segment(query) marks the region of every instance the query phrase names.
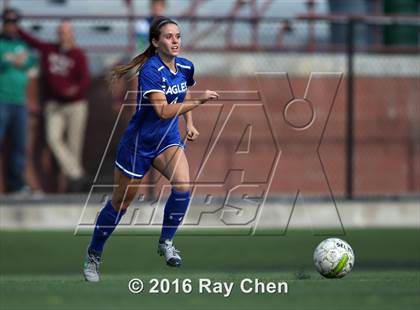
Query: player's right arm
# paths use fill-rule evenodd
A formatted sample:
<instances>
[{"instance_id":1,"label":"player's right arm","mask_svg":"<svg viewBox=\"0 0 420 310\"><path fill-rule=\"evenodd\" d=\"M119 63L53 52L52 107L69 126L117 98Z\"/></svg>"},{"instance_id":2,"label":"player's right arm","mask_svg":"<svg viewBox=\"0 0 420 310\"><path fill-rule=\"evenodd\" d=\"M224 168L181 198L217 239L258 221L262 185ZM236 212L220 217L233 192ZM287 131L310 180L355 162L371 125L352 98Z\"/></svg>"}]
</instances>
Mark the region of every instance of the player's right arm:
<instances>
[{"instance_id":1,"label":"player's right arm","mask_svg":"<svg viewBox=\"0 0 420 310\"><path fill-rule=\"evenodd\" d=\"M186 113L190 111L204 103L210 100L214 100L219 98L219 95L215 92L207 89L199 99L190 101L180 104L168 104L165 96L163 92L153 92L149 93L149 100L153 105L154 109L158 116L162 119L169 119Z\"/></svg>"}]
</instances>

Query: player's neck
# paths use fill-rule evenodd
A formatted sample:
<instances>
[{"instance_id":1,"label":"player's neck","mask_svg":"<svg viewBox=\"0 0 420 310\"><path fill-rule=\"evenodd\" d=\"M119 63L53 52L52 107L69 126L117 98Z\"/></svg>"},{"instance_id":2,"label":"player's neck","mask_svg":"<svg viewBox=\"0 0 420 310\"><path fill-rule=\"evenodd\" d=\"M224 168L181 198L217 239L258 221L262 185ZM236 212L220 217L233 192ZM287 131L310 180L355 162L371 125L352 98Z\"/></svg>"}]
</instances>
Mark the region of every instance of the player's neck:
<instances>
[{"instance_id":1,"label":"player's neck","mask_svg":"<svg viewBox=\"0 0 420 310\"><path fill-rule=\"evenodd\" d=\"M160 53L158 53L160 58L162 61L172 72L176 72L177 70L175 62L175 57L164 55Z\"/></svg>"}]
</instances>

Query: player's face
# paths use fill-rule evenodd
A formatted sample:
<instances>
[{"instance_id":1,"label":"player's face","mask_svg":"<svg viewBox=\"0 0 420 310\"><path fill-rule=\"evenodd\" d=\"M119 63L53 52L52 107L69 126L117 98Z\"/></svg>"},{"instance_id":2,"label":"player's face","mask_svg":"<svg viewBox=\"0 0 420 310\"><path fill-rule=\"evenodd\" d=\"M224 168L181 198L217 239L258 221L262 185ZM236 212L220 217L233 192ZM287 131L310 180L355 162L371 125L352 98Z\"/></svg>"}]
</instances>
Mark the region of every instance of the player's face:
<instances>
[{"instance_id":1,"label":"player's face","mask_svg":"<svg viewBox=\"0 0 420 310\"><path fill-rule=\"evenodd\" d=\"M167 24L161 28L161 32L158 43L158 49L163 53L169 56L175 57L179 54L181 46L181 36L180 31L178 26L174 24Z\"/></svg>"}]
</instances>

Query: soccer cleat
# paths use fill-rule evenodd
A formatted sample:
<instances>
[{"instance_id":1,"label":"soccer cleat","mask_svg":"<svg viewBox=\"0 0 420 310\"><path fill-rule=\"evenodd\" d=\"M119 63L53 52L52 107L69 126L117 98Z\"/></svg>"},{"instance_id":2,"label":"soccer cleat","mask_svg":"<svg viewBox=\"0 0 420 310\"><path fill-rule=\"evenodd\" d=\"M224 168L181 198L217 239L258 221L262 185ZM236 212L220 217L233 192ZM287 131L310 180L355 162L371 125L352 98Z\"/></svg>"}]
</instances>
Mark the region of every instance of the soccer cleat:
<instances>
[{"instance_id":1,"label":"soccer cleat","mask_svg":"<svg viewBox=\"0 0 420 310\"><path fill-rule=\"evenodd\" d=\"M99 275L99 266L101 262L101 260L100 256L95 255L92 253L87 252L84 264L83 271L84 277L86 281L91 282L97 282L100 280Z\"/></svg>"},{"instance_id":2,"label":"soccer cleat","mask_svg":"<svg viewBox=\"0 0 420 310\"><path fill-rule=\"evenodd\" d=\"M180 255L179 256L180 251L175 248L172 241L170 240L166 240L162 243L158 243L158 254L161 256L165 256L165 259L168 266L175 267L180 267L182 262Z\"/></svg>"}]
</instances>

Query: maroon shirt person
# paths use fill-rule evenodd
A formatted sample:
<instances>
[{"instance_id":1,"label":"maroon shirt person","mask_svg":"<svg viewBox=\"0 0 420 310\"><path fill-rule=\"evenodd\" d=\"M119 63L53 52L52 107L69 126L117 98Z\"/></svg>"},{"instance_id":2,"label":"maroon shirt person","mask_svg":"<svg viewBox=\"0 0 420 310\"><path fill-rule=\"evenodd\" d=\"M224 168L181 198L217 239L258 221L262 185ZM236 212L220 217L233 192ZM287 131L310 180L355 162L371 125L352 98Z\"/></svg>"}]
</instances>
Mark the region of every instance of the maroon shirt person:
<instances>
[{"instance_id":1,"label":"maroon shirt person","mask_svg":"<svg viewBox=\"0 0 420 310\"><path fill-rule=\"evenodd\" d=\"M42 91L46 101L44 112L45 116L47 141L63 173L68 179L69 191L80 191L86 189L87 178L81 163L88 109L85 97L87 88L90 80L87 59L83 50L76 46L72 23L68 20L63 20L57 28L58 42L45 42L34 37L20 28L19 35L26 43L40 52L41 59L40 63L42 74ZM67 139L64 138L67 131Z\"/></svg>"},{"instance_id":2,"label":"maroon shirt person","mask_svg":"<svg viewBox=\"0 0 420 310\"><path fill-rule=\"evenodd\" d=\"M22 39L30 46L40 51L41 59L40 64L45 80L45 94L48 99L54 99L66 102L76 101L84 98L89 82L89 72L86 57L82 49L78 48L75 44L73 28L70 21L63 21L58 27L58 33L59 41L54 43L50 42L44 42L32 36L19 28L19 33Z\"/></svg>"}]
</instances>

